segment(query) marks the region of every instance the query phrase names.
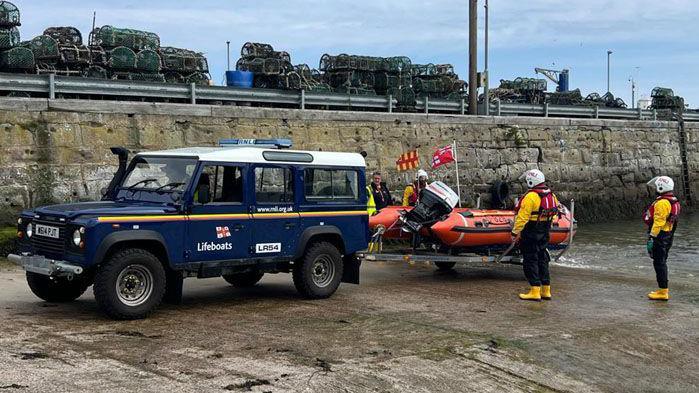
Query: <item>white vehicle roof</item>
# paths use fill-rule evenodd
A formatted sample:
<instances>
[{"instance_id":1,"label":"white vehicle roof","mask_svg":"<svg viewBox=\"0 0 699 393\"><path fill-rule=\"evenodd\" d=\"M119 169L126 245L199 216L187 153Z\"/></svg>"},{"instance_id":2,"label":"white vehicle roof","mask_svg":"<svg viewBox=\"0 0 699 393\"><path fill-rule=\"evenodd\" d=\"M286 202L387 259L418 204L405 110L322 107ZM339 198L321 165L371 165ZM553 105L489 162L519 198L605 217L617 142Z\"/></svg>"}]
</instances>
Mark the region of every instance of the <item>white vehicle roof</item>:
<instances>
[{"instance_id":1,"label":"white vehicle roof","mask_svg":"<svg viewBox=\"0 0 699 393\"><path fill-rule=\"evenodd\" d=\"M138 153L138 156L197 157L200 161L217 162L225 163L229 162L246 163L264 163L297 164L308 166L331 166L354 167L367 167L364 157L357 153L306 151L279 149L270 149L255 147L235 147L196 147ZM304 155L312 157L312 162L277 159L278 154L273 153L295 153L288 156L299 156Z\"/></svg>"}]
</instances>

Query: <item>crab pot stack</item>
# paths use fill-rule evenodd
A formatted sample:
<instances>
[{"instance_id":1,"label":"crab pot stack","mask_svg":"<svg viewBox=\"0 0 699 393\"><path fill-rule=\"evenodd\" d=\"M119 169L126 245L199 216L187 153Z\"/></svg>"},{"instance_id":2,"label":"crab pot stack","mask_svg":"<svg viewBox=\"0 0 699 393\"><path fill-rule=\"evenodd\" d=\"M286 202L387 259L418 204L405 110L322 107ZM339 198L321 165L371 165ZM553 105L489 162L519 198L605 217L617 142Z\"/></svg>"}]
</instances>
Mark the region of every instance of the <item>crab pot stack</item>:
<instances>
[{"instance_id":1,"label":"crab pot stack","mask_svg":"<svg viewBox=\"0 0 699 393\"><path fill-rule=\"evenodd\" d=\"M35 60L32 51L20 45L20 34L18 28L21 25L20 20L20 10L13 4L6 1L0 1L0 70L11 72L33 72L35 67Z\"/></svg>"},{"instance_id":2,"label":"crab pot stack","mask_svg":"<svg viewBox=\"0 0 699 393\"><path fill-rule=\"evenodd\" d=\"M491 99L497 99L504 102L535 104L543 104L546 100L547 81L543 79L527 78L519 77L513 80L501 80L498 88L491 90Z\"/></svg>"},{"instance_id":3,"label":"crab pot stack","mask_svg":"<svg viewBox=\"0 0 699 393\"><path fill-rule=\"evenodd\" d=\"M685 107L684 98L675 95L673 90L668 88L657 87L652 90L651 97L652 98L651 109L660 110L670 110L676 112L682 112Z\"/></svg>"},{"instance_id":4,"label":"crab pot stack","mask_svg":"<svg viewBox=\"0 0 699 393\"><path fill-rule=\"evenodd\" d=\"M418 97L423 97L449 99L455 100L463 98L467 85L465 81L460 80L454 71L453 65L449 64L442 64L438 65L430 64L415 64L411 66L412 81L412 85L415 92Z\"/></svg>"},{"instance_id":5,"label":"crab pot stack","mask_svg":"<svg viewBox=\"0 0 699 393\"><path fill-rule=\"evenodd\" d=\"M546 98L546 102L551 105L573 105L578 106L584 104L584 99L579 88L571 91L563 92L555 92L547 93Z\"/></svg>"},{"instance_id":6,"label":"crab pot stack","mask_svg":"<svg viewBox=\"0 0 699 393\"><path fill-rule=\"evenodd\" d=\"M301 81L301 88L309 92L324 93L330 93L334 90L326 83L324 81L323 75L316 69L312 69L306 64L294 65L294 73L298 75Z\"/></svg>"},{"instance_id":7,"label":"crab pot stack","mask_svg":"<svg viewBox=\"0 0 699 393\"><path fill-rule=\"evenodd\" d=\"M131 80L155 82L165 82L165 78L161 72L162 65L158 51L160 47L160 38L157 34L139 30L118 28L111 26L96 27L90 34L90 49L100 54L93 57L93 66L106 66L108 75L113 79ZM98 62L107 60L103 65ZM104 53L104 57L100 56Z\"/></svg>"},{"instance_id":8,"label":"crab pot stack","mask_svg":"<svg viewBox=\"0 0 699 393\"><path fill-rule=\"evenodd\" d=\"M592 93L587 96L583 102L584 105L595 107L623 108L627 107L626 103L620 98L615 98L612 93L609 92L602 96L597 93Z\"/></svg>"},{"instance_id":9,"label":"crab pot stack","mask_svg":"<svg viewBox=\"0 0 699 393\"><path fill-rule=\"evenodd\" d=\"M158 52L162 63L162 71L167 82L172 83L186 83L207 84L210 79L208 62L205 56L201 53L186 49L170 47L161 47Z\"/></svg>"},{"instance_id":10,"label":"crab pot stack","mask_svg":"<svg viewBox=\"0 0 699 393\"><path fill-rule=\"evenodd\" d=\"M241 50L241 56L236 65L237 71L246 71L254 73L254 87L261 88L268 88L301 89L301 78L294 70L289 53L282 51L276 51L270 44L248 42L244 44Z\"/></svg>"},{"instance_id":11,"label":"crab pot stack","mask_svg":"<svg viewBox=\"0 0 699 393\"><path fill-rule=\"evenodd\" d=\"M44 31L43 35L38 36L28 42L23 43L23 46L30 49L33 53L36 63L36 68L38 73L52 73L64 75L69 75L84 76L86 71L91 65L91 56L89 48L83 44L82 36L79 30L74 27L50 27Z\"/></svg>"}]
</instances>

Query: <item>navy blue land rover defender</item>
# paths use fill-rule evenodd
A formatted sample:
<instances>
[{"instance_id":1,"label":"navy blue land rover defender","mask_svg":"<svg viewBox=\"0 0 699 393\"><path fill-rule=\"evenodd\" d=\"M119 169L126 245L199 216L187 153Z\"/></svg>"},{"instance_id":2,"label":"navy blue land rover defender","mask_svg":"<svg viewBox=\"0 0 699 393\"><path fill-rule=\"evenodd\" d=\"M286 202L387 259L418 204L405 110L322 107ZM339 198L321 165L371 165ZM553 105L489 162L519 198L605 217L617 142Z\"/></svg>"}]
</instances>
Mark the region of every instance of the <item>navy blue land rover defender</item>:
<instances>
[{"instance_id":1,"label":"navy blue land rover defender","mask_svg":"<svg viewBox=\"0 0 699 393\"><path fill-rule=\"evenodd\" d=\"M103 194L103 201L47 206L23 212L18 220L18 251L7 257L24 268L30 289L40 298L52 302L68 302L79 298L91 285L99 307L114 319L135 319L147 317L163 301L177 303L181 300L183 279L189 277L208 278L221 276L235 287L253 286L267 273L291 272L296 289L306 298L317 299L330 297L342 282L358 284L360 263L355 253L366 248L369 240L364 158L360 154L287 150L291 141L229 140L214 148L187 148L136 154L127 166L128 152L122 148L113 148L112 152L119 156L119 169Z\"/></svg>"}]
</instances>

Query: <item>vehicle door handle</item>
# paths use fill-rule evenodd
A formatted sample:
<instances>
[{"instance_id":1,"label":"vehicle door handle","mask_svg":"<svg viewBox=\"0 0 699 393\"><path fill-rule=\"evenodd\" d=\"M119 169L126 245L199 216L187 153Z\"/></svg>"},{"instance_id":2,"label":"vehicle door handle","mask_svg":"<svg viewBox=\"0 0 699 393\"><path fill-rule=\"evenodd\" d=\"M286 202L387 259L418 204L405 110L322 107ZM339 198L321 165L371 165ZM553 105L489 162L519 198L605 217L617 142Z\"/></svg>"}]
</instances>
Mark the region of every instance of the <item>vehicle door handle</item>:
<instances>
[{"instance_id":1,"label":"vehicle door handle","mask_svg":"<svg viewBox=\"0 0 699 393\"><path fill-rule=\"evenodd\" d=\"M233 230L236 232L242 231L240 230L244 229L244 225L238 224L233 227Z\"/></svg>"},{"instance_id":2,"label":"vehicle door handle","mask_svg":"<svg viewBox=\"0 0 699 393\"><path fill-rule=\"evenodd\" d=\"M293 228L297 226L296 225L295 223L286 223L284 228L288 230Z\"/></svg>"}]
</instances>

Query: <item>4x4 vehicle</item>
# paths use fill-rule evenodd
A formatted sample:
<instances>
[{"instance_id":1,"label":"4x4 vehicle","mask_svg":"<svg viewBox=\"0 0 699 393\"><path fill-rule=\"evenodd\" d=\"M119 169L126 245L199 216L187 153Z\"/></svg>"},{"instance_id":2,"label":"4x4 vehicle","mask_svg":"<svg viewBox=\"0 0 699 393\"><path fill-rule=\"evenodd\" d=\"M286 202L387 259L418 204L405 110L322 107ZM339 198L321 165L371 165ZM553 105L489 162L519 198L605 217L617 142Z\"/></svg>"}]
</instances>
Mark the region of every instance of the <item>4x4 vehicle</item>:
<instances>
[{"instance_id":1,"label":"4x4 vehicle","mask_svg":"<svg viewBox=\"0 0 699 393\"><path fill-rule=\"evenodd\" d=\"M360 262L355 253L366 248L369 240L364 158L360 154L294 151L281 148L290 146L290 141L222 140L222 147L189 148L136 154L127 167L128 153L123 147L111 149L119 156L120 166L101 201L50 206L23 212L18 220L18 252L7 257L25 269L29 286L35 295L49 302L65 302L77 299L92 285L97 303L104 312L115 319L146 318L163 300L175 303L181 301L183 279L187 277L209 278L221 276L235 287L254 286L265 273L292 272L294 285L303 296L314 299L327 298L336 291L341 281L358 284Z\"/></svg>"}]
</instances>

